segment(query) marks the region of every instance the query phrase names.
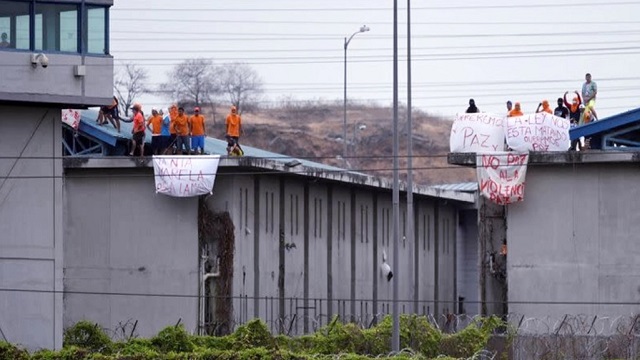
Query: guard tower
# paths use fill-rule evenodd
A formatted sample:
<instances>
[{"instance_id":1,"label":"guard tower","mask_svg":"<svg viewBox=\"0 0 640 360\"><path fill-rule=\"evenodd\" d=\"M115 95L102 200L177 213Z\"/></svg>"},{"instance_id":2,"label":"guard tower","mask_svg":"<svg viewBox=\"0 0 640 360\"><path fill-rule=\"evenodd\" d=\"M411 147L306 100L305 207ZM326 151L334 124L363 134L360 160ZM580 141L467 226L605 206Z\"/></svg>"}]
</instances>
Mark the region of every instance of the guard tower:
<instances>
[{"instance_id":1,"label":"guard tower","mask_svg":"<svg viewBox=\"0 0 640 360\"><path fill-rule=\"evenodd\" d=\"M63 247L64 243L62 182L62 138L61 109L82 108L110 104L113 94L113 59L109 53L109 10L114 0L66 0L62 2L49 2L34 0L0 0L0 154L0 274L0 327L5 341L22 344L30 349L45 348L60 348L62 344L63 286Z\"/></svg>"}]
</instances>

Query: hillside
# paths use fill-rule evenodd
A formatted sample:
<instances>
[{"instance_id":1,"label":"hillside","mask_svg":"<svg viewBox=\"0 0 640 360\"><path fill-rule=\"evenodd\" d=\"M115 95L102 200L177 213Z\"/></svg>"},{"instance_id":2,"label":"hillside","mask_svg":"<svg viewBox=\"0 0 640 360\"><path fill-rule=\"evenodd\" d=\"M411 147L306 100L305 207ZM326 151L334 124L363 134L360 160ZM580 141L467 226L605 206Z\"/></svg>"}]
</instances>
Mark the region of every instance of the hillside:
<instances>
[{"instance_id":1,"label":"hillside","mask_svg":"<svg viewBox=\"0 0 640 360\"><path fill-rule=\"evenodd\" d=\"M345 163L339 156L343 151L343 112L341 104L314 102L304 104L284 105L280 108L265 109L243 114L244 135L241 139L241 143L278 153L304 158L345 168ZM348 159L351 169L383 177L392 178L392 135L393 117L392 108L372 105L350 104L348 108ZM432 117L422 111L413 110L413 129L414 179L419 184L435 184L474 181L474 170L446 164L446 157L449 147L449 135L451 121ZM407 131L406 108L401 108L400 113L400 169L406 169L406 145ZM223 124L227 109L218 108L216 112L216 130L209 135L222 139ZM358 130L354 147L353 137L354 129ZM401 170L401 179L406 179L406 172Z\"/></svg>"}]
</instances>

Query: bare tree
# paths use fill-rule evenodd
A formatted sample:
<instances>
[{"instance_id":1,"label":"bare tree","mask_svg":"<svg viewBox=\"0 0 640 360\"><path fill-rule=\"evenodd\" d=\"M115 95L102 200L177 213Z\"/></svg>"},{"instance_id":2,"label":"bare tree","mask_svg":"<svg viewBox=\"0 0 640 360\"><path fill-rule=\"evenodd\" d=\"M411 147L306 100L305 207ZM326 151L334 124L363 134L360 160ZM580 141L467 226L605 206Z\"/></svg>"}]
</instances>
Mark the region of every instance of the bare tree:
<instances>
[{"instance_id":1,"label":"bare tree","mask_svg":"<svg viewBox=\"0 0 640 360\"><path fill-rule=\"evenodd\" d=\"M123 69L117 73L115 78L114 87L120 106L124 109L124 114L128 117L128 113L130 108L133 104L138 96L148 92L148 90L145 85L148 76L146 69L143 68L131 63L127 63Z\"/></svg>"},{"instance_id":2,"label":"bare tree","mask_svg":"<svg viewBox=\"0 0 640 360\"><path fill-rule=\"evenodd\" d=\"M220 75L221 90L231 103L237 107L238 111L245 110L255 107L263 91L263 84L261 79L257 72L246 63L231 63L221 66L219 77Z\"/></svg>"},{"instance_id":3,"label":"bare tree","mask_svg":"<svg viewBox=\"0 0 640 360\"><path fill-rule=\"evenodd\" d=\"M169 81L162 85L161 91L168 99L192 103L196 106L209 105L213 104L214 96L218 93L219 89L215 74L217 70L214 66L212 61L208 59L189 59L177 65L176 65L168 75Z\"/></svg>"}]
</instances>

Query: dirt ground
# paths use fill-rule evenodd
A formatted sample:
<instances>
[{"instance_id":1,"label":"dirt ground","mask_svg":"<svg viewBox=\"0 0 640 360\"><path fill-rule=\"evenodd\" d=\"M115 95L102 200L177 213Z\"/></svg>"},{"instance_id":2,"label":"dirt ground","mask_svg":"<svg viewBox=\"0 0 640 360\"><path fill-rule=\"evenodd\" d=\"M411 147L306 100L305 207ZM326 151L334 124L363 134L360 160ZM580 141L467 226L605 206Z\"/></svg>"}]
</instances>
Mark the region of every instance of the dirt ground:
<instances>
[{"instance_id":1,"label":"dirt ground","mask_svg":"<svg viewBox=\"0 0 640 360\"><path fill-rule=\"evenodd\" d=\"M310 102L303 105L264 109L242 115L245 133L241 140L243 144L290 156L308 158L313 161L342 167L346 164L341 158L343 151L343 108L338 104L327 104L319 102ZM350 104L347 116L347 160L351 169L379 176L392 177L392 108L372 105ZM471 169L447 164L446 157L449 147L449 135L452 119L446 119L433 117L415 109L412 113L413 125L413 165L415 183L424 185L475 181L475 172ZM399 126L400 132L400 156L401 178L406 180L407 148L407 132L406 109L401 109ZM216 109L214 126L209 126L209 136L223 139L225 109ZM208 119L213 119L213 111L209 109L207 116Z\"/></svg>"}]
</instances>

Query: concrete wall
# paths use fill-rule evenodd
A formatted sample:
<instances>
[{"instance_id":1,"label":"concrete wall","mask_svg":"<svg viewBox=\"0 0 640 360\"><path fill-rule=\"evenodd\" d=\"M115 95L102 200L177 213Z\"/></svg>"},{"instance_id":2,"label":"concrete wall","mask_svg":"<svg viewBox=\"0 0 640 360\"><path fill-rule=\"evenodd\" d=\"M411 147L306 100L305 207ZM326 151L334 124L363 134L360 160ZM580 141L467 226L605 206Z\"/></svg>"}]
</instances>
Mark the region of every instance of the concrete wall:
<instances>
[{"instance_id":1,"label":"concrete wall","mask_svg":"<svg viewBox=\"0 0 640 360\"><path fill-rule=\"evenodd\" d=\"M480 274L478 260L478 225L477 227L478 218L476 210L460 211L457 235L457 291L459 296L464 298L463 309L455 308L460 312L465 313L472 316L480 314L479 297L479 284Z\"/></svg>"},{"instance_id":2,"label":"concrete wall","mask_svg":"<svg viewBox=\"0 0 640 360\"><path fill-rule=\"evenodd\" d=\"M62 292L63 264L62 179L60 109L0 106L0 198L0 290L0 328L8 341L23 345L30 349L45 348L59 348L62 344Z\"/></svg>"},{"instance_id":3,"label":"concrete wall","mask_svg":"<svg viewBox=\"0 0 640 360\"><path fill-rule=\"evenodd\" d=\"M152 336L165 327L181 321L189 331L196 331L198 317L199 257L197 198L174 198L156 193L151 169L110 170L68 169L65 179L64 241L65 269L64 325L69 326L83 319L97 322L105 328L114 330L122 324L138 321L136 333L141 336Z\"/></svg>"},{"instance_id":4,"label":"concrete wall","mask_svg":"<svg viewBox=\"0 0 640 360\"><path fill-rule=\"evenodd\" d=\"M0 51L0 60L7 71L0 71L0 100L28 102L53 103L90 106L109 104L112 100L113 94L113 58L108 56L100 57L95 57L75 55L47 54L49 65L46 69L40 66L33 68L30 61L31 51ZM78 65L86 65L86 75L82 77L74 77L74 68Z\"/></svg>"},{"instance_id":5,"label":"concrete wall","mask_svg":"<svg viewBox=\"0 0 640 360\"><path fill-rule=\"evenodd\" d=\"M566 314L589 314L603 316L629 315L637 312L640 299L640 243L637 238L640 231L640 173L634 164L610 164L576 165L571 167L549 166L529 166L527 173L527 187L524 202L508 206L507 218L509 302L577 302L594 304L510 304L510 311L532 317L560 317ZM637 305L613 305L601 304L606 302L621 303L633 303Z\"/></svg>"},{"instance_id":6,"label":"concrete wall","mask_svg":"<svg viewBox=\"0 0 640 360\"><path fill-rule=\"evenodd\" d=\"M456 246L457 212L449 206L439 204L437 205L438 230L439 236L436 248L437 284L436 288L437 292L436 298L437 302L434 311L435 314L451 314L456 312L457 303L456 284Z\"/></svg>"},{"instance_id":7,"label":"concrete wall","mask_svg":"<svg viewBox=\"0 0 640 360\"><path fill-rule=\"evenodd\" d=\"M216 211L229 211L236 228L236 244L233 287L234 301L234 317L236 325L256 316L264 319L273 331L296 334L312 331L327 323L333 315L339 315L342 319L368 325L391 312L392 281L399 281L400 312L408 313L454 313L457 307L456 266L457 206L453 203L444 203L425 197L416 197L414 205L416 233L415 239L404 238L406 219L405 202L401 203L400 228L400 264L393 264L392 204L390 192L369 190L335 183L312 181L302 177L284 177L273 175L251 175L225 174L223 169L217 179L213 196L208 198L208 204ZM387 282L380 270L383 250L396 275L391 282ZM468 238L478 239L473 227L464 235Z\"/></svg>"}]
</instances>

